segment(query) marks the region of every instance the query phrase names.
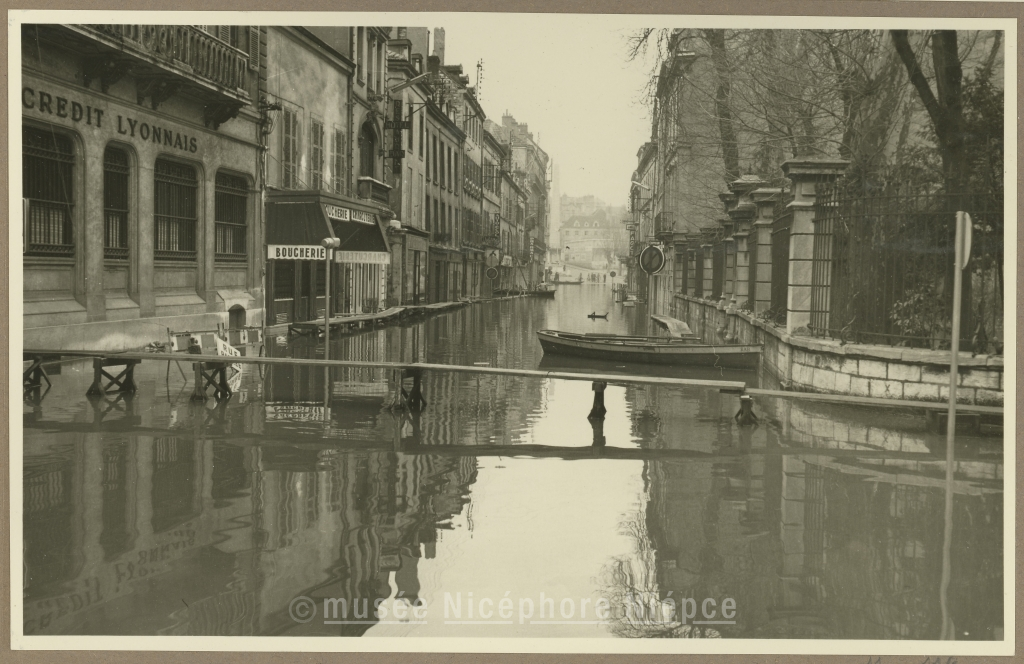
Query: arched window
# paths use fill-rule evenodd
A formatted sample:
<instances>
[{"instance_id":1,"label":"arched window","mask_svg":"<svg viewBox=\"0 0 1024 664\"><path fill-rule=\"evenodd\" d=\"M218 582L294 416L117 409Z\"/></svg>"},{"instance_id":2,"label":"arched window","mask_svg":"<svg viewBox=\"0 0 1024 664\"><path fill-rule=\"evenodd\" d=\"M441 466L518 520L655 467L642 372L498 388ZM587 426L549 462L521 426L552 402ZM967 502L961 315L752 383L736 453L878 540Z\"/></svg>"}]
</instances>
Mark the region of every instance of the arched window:
<instances>
[{"instance_id":1,"label":"arched window","mask_svg":"<svg viewBox=\"0 0 1024 664\"><path fill-rule=\"evenodd\" d=\"M376 134L371 124L367 122L362 125L359 135L360 167L360 176L375 178L376 148Z\"/></svg>"}]
</instances>

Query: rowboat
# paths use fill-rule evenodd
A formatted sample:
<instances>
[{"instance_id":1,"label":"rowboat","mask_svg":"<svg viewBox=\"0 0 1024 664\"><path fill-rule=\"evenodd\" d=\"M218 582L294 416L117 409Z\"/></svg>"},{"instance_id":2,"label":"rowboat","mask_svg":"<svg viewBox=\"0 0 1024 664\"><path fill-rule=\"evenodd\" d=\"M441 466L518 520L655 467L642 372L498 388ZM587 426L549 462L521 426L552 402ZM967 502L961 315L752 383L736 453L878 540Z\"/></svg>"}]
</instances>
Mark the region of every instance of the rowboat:
<instances>
[{"instance_id":1,"label":"rowboat","mask_svg":"<svg viewBox=\"0 0 1024 664\"><path fill-rule=\"evenodd\" d=\"M535 290L528 291L529 295L537 297L555 298L556 286L551 283L540 283Z\"/></svg>"},{"instance_id":2,"label":"rowboat","mask_svg":"<svg viewBox=\"0 0 1024 664\"><path fill-rule=\"evenodd\" d=\"M541 330L536 333L545 354L565 355L622 361L680 365L729 367L738 368L757 368L763 346L757 345L715 345L694 343L690 338L664 339L660 338L605 335L601 337L550 330Z\"/></svg>"}]
</instances>

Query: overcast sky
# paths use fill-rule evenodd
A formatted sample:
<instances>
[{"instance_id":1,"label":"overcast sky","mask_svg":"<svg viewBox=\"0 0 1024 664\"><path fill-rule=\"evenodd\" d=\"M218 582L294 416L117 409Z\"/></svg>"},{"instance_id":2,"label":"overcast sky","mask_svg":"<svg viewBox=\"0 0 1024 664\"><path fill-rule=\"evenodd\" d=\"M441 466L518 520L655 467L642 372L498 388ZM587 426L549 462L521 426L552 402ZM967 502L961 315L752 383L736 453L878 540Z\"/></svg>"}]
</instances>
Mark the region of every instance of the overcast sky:
<instances>
[{"instance_id":1,"label":"overcast sky","mask_svg":"<svg viewBox=\"0 0 1024 664\"><path fill-rule=\"evenodd\" d=\"M639 99L646 75L646 64L625 60L627 31L587 22L586 17L572 17L570 26L562 16L534 19L529 26L487 25L503 19L477 18L475 27L464 22L446 23L446 65L462 64L473 85L476 81L476 61L483 59L482 105L489 118L499 123L506 109L520 122L526 122L543 149L559 164L560 192L572 196L592 194L613 205L625 205L630 177L636 166L636 152L650 134L650 118Z\"/></svg>"}]
</instances>

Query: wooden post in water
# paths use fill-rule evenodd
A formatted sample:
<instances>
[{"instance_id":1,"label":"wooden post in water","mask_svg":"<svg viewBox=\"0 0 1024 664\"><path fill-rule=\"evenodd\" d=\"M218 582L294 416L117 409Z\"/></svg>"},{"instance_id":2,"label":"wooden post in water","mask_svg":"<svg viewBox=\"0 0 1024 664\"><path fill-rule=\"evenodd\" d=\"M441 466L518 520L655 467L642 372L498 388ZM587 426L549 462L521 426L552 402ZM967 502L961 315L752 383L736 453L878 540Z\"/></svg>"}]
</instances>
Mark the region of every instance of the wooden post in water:
<instances>
[{"instance_id":1,"label":"wooden post in water","mask_svg":"<svg viewBox=\"0 0 1024 664\"><path fill-rule=\"evenodd\" d=\"M600 381L596 381L591 385L594 392L594 400L592 409L588 415L588 419L598 419L603 420L607 411L604 404L604 393L607 383Z\"/></svg>"}]
</instances>

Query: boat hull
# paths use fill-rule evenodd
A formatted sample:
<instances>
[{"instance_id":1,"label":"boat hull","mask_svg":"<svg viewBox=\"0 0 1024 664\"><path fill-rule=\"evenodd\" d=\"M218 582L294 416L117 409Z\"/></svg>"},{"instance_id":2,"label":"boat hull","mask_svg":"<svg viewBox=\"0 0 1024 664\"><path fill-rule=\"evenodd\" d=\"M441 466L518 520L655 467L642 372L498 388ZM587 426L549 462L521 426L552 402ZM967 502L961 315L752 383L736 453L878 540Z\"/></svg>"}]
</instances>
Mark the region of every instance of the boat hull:
<instances>
[{"instance_id":1,"label":"boat hull","mask_svg":"<svg viewBox=\"0 0 1024 664\"><path fill-rule=\"evenodd\" d=\"M603 339L593 340L577 337L561 337L549 331L538 331L538 337L545 354L564 355L579 357L627 362L666 364L682 366L714 366L734 368L758 368L762 347L758 345L725 345L721 346L683 343L651 343Z\"/></svg>"}]
</instances>

